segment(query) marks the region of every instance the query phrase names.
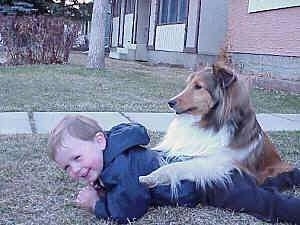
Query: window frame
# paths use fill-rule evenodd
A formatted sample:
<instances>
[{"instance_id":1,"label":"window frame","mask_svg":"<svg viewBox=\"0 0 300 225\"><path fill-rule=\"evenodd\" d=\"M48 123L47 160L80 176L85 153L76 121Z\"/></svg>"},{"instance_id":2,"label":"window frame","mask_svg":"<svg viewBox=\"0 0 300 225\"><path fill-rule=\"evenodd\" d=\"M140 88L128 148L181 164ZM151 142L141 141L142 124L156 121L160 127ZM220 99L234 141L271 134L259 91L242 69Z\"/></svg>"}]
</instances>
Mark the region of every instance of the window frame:
<instances>
[{"instance_id":1,"label":"window frame","mask_svg":"<svg viewBox=\"0 0 300 225\"><path fill-rule=\"evenodd\" d=\"M115 17L120 17L121 13L121 1L123 0L113 0L112 9L112 16Z\"/></svg>"},{"instance_id":2,"label":"window frame","mask_svg":"<svg viewBox=\"0 0 300 225\"><path fill-rule=\"evenodd\" d=\"M294 7L300 6L300 0L275 0L277 1L271 0L249 0L248 7L248 13L258 12L270 10L279 9L285 8Z\"/></svg>"},{"instance_id":3,"label":"window frame","mask_svg":"<svg viewBox=\"0 0 300 225\"><path fill-rule=\"evenodd\" d=\"M186 23L188 15L188 10L189 2L188 0L159 0L158 21L157 25L165 25L178 24L182 24ZM176 13L176 17L175 21L170 21L171 19L171 2L175 3ZM163 13L163 12L167 12L166 18L166 21L163 21L162 23ZM185 8L183 9L184 11L182 14L181 9L183 2L185 2ZM164 3L167 1L167 9L168 10L163 10ZM182 16L183 14L183 18L179 18Z\"/></svg>"},{"instance_id":4,"label":"window frame","mask_svg":"<svg viewBox=\"0 0 300 225\"><path fill-rule=\"evenodd\" d=\"M133 14L135 9L135 5L136 1L134 0L126 0L125 10L125 14ZM128 2L130 2L130 6L132 7L128 8Z\"/></svg>"}]
</instances>

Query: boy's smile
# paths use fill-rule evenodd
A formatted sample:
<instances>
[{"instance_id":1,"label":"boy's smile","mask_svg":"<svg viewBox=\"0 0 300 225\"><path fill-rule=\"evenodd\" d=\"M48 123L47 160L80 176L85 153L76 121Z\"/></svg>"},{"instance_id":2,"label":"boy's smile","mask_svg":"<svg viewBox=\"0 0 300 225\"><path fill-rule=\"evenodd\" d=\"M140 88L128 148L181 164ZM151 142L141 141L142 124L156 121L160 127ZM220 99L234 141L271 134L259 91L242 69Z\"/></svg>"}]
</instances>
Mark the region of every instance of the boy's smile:
<instances>
[{"instance_id":1,"label":"boy's smile","mask_svg":"<svg viewBox=\"0 0 300 225\"><path fill-rule=\"evenodd\" d=\"M61 148L59 148L55 156L55 160L61 168L65 170L72 178L77 180L82 179L89 183L94 182L99 176L103 168L103 151L106 145L106 139L102 133L98 133L93 141L84 141L66 134L63 140L63 144Z\"/></svg>"}]
</instances>

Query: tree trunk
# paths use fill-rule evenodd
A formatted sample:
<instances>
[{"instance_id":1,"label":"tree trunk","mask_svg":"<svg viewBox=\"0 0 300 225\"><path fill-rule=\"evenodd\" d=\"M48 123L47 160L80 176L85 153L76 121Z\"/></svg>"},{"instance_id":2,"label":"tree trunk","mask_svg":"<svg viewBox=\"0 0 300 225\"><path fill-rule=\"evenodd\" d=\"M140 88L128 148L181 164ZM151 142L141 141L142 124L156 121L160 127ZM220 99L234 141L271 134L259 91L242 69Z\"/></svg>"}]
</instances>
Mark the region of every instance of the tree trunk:
<instances>
[{"instance_id":1,"label":"tree trunk","mask_svg":"<svg viewBox=\"0 0 300 225\"><path fill-rule=\"evenodd\" d=\"M91 24L91 28L89 44L89 46L87 68L90 68L103 69L105 65L105 60L104 62L105 54L104 38L105 36L105 17L106 13L105 10L107 9L108 1L109 0L94 0L93 7L92 19Z\"/></svg>"}]
</instances>

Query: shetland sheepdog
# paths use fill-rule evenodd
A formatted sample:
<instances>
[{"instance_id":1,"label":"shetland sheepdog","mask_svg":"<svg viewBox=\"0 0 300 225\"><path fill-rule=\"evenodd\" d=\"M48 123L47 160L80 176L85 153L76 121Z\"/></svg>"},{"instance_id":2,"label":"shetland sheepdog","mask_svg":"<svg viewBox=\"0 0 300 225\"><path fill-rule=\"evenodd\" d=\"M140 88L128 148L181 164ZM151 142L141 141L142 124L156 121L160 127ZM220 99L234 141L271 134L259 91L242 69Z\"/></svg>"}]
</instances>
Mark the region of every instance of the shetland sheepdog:
<instances>
[{"instance_id":1,"label":"shetland sheepdog","mask_svg":"<svg viewBox=\"0 0 300 225\"><path fill-rule=\"evenodd\" d=\"M231 69L219 64L216 64L210 67L207 67L197 72L192 73L187 79L187 84L184 90L168 102L169 106L175 111L176 115L174 119L169 126L163 140L155 149L166 151L169 157L174 157L189 156L189 160L181 161L164 165L146 176L141 176L138 180L151 188L157 185L167 185L171 184L172 192L175 192L180 180L187 180L194 181L199 185L203 187L207 184L218 180L225 183L230 181L230 172L234 169L242 170L254 176L259 184L263 183L266 178L293 169L291 165L281 160L279 153L264 132L257 121L255 113L251 106L248 89L242 80Z\"/></svg>"}]
</instances>

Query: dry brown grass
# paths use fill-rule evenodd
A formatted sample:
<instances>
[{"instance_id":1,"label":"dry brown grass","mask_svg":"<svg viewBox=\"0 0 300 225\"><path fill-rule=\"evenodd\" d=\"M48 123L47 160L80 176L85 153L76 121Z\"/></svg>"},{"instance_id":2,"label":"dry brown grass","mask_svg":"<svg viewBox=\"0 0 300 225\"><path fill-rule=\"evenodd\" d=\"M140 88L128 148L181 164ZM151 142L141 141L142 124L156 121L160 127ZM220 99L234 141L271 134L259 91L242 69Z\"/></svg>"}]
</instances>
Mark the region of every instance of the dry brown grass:
<instances>
[{"instance_id":1,"label":"dry brown grass","mask_svg":"<svg viewBox=\"0 0 300 225\"><path fill-rule=\"evenodd\" d=\"M68 224L88 225L92 224L113 225L116 223L99 220L92 215L78 208L72 203L79 188L84 185L77 182L73 182L48 159L46 147L47 143L47 136L43 135L17 135L15 136L0 136L0 224L6 225L19 224L45 224L49 225ZM170 224L174 225L185 224L236 224L240 225L253 224L267 224L251 216L245 214L235 213L218 209L211 207L203 207L199 205L192 209L180 207L166 207L150 208L147 214L132 224L140 225L149 224L153 225L160 224ZM271 134L272 139L282 151L283 156L292 162L299 163L300 155L300 132L279 132ZM151 146L157 143L162 134L151 132L152 140ZM299 195L299 190L294 190L294 194Z\"/></svg>"}]
</instances>

